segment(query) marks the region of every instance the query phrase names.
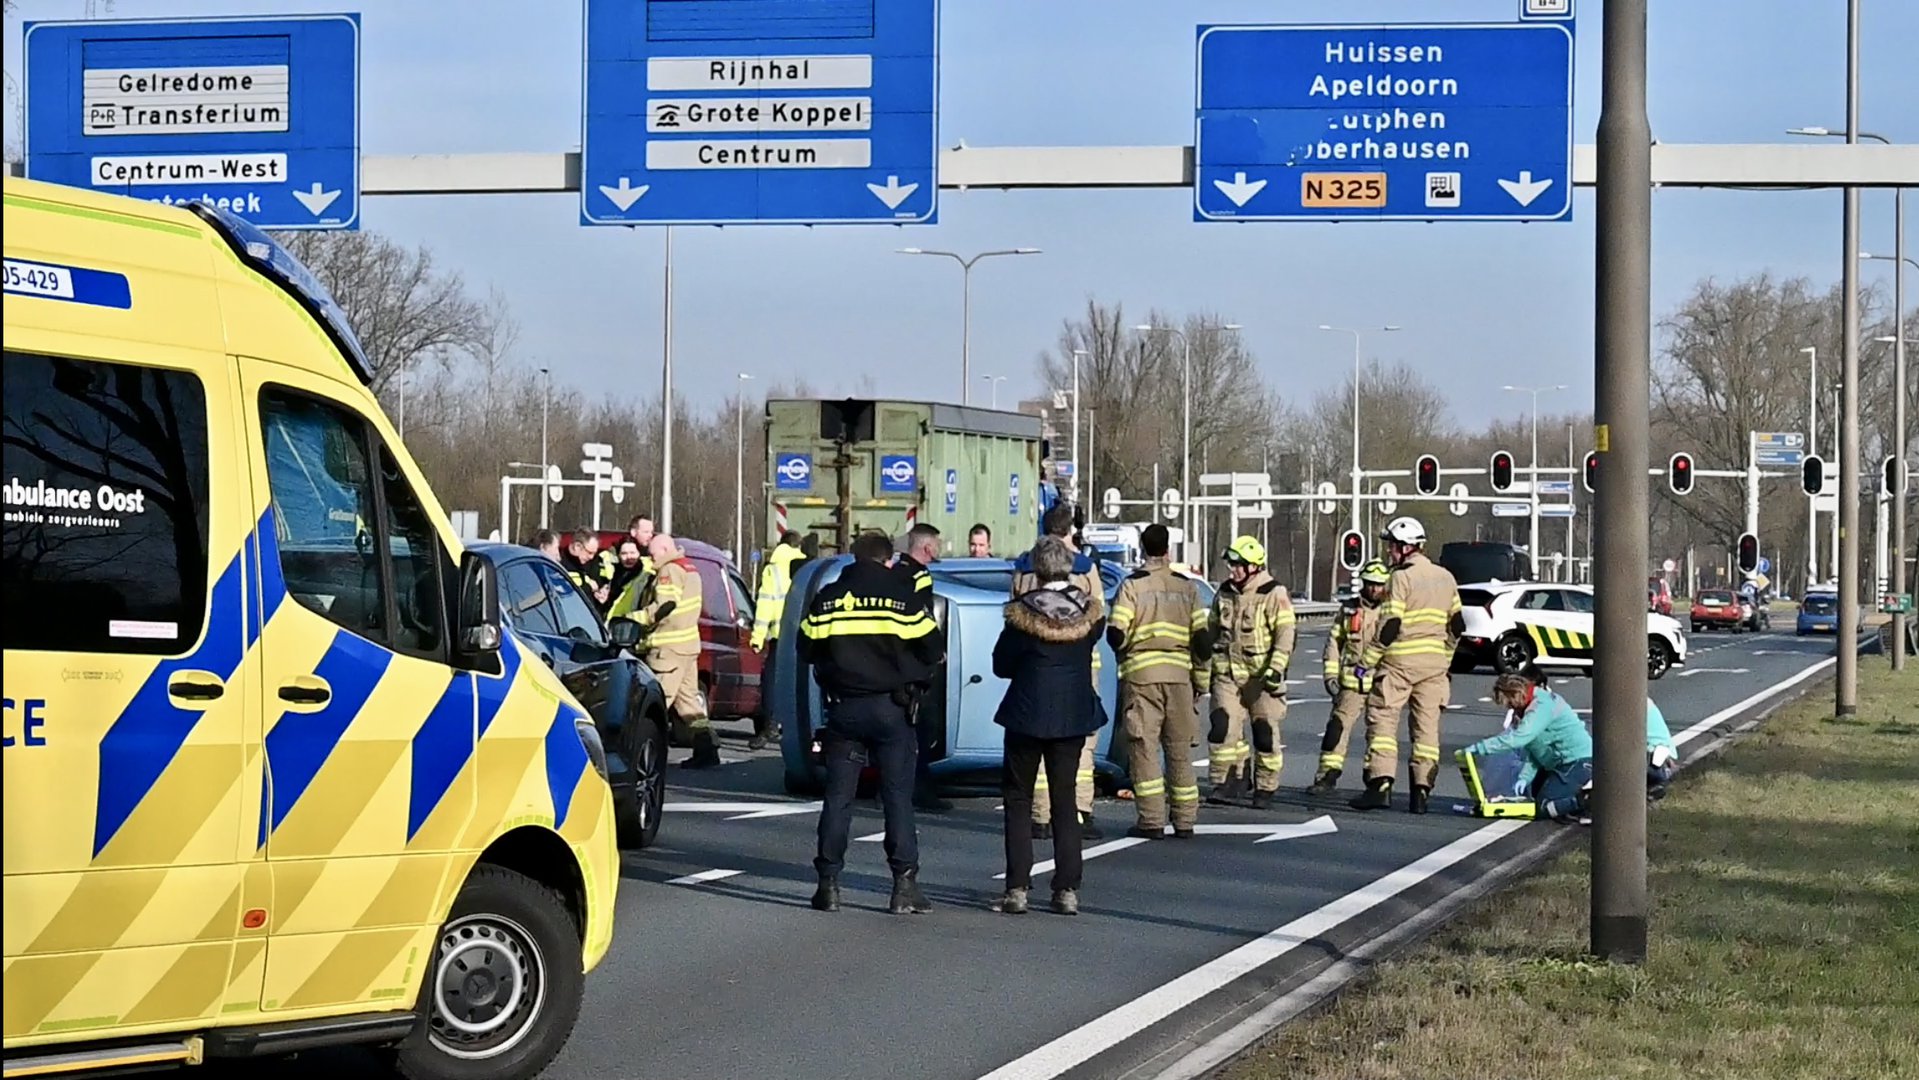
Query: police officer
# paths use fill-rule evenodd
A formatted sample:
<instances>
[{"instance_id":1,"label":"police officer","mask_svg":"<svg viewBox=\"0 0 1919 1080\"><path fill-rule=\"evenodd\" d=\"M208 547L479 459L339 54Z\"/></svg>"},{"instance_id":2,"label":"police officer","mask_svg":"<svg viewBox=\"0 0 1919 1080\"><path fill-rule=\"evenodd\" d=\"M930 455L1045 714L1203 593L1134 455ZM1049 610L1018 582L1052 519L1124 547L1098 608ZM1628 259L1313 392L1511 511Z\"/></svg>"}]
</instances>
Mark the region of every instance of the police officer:
<instances>
[{"instance_id":1,"label":"police officer","mask_svg":"<svg viewBox=\"0 0 1919 1080\"><path fill-rule=\"evenodd\" d=\"M1439 722L1450 693L1450 665L1464 625L1458 587L1451 573L1430 561L1423 552L1427 533L1416 519L1400 516L1389 523L1382 535L1393 570L1374 643L1362 654L1361 665L1373 674L1366 707L1367 747L1364 769L1367 790L1350 804L1357 810L1388 809L1397 766L1397 735L1400 713L1410 704L1409 726L1412 743L1409 766L1410 791L1409 812L1425 814L1439 761L1440 743Z\"/></svg>"},{"instance_id":2,"label":"police officer","mask_svg":"<svg viewBox=\"0 0 1919 1080\"><path fill-rule=\"evenodd\" d=\"M918 856L912 793L918 743L906 710L915 688L929 680L943 657L943 638L932 616L912 588L911 579L887 567L893 545L885 535L864 534L852 543L853 562L818 592L801 624L800 655L813 667L826 701L826 720L819 737L828 770L814 863L819 881L811 905L822 912L839 910L839 880L849 839L851 810L862 768L870 762L879 770L879 793L885 816L885 852L893 873L892 914L921 913L932 908L918 884Z\"/></svg>"},{"instance_id":3,"label":"police officer","mask_svg":"<svg viewBox=\"0 0 1919 1080\"><path fill-rule=\"evenodd\" d=\"M722 765L698 679L698 663L701 647L699 620L702 608L702 585L698 571L669 535L657 534L652 538L650 555L658 570L643 590L636 619L647 632L645 660L658 679L663 696L675 720L689 730L693 748L691 756L679 763L687 768L710 768Z\"/></svg>"},{"instance_id":4,"label":"police officer","mask_svg":"<svg viewBox=\"0 0 1919 1080\"><path fill-rule=\"evenodd\" d=\"M1091 599L1095 619L1103 616L1105 590L1094 560L1081 550L1074 540L1074 508L1062 502L1048 509L1042 517L1042 535L1060 538L1076 554L1068 582ZM1095 771L1094 752L1097 736L1088 738L1075 774L1075 804L1081 819L1082 840L1102 840L1104 835L1093 816ZM1036 777L1033 836L1037 839L1051 839L1052 832L1049 782L1043 770ZM1032 552L1028 550L1015 559L1008 599L1015 599L1042 586L1032 564ZM1097 695L1102 658L1095 648L1090 674Z\"/></svg>"},{"instance_id":5,"label":"police officer","mask_svg":"<svg viewBox=\"0 0 1919 1080\"><path fill-rule=\"evenodd\" d=\"M1287 590L1267 573L1265 549L1254 537L1239 536L1225 553L1230 579L1216 595L1208 632L1212 643L1212 665L1209 770L1212 786L1208 801L1223 804L1232 802L1241 790L1250 791L1254 809L1266 807L1277 788L1281 764L1280 727L1287 710L1285 674L1296 639L1296 618ZM1252 750L1244 744L1250 727Z\"/></svg>"},{"instance_id":6,"label":"police officer","mask_svg":"<svg viewBox=\"0 0 1919 1080\"><path fill-rule=\"evenodd\" d=\"M1106 636L1118 659L1124 729L1129 741L1130 769L1137 820L1129 836L1158 840L1165 832L1170 798L1173 836L1183 839L1193 837L1200 794L1190 754L1197 735L1196 699L1202 647L1210 614L1194 581L1170 569L1168 529L1157 522L1143 530L1141 541L1145 564L1122 583L1114 602Z\"/></svg>"},{"instance_id":7,"label":"police officer","mask_svg":"<svg viewBox=\"0 0 1919 1080\"><path fill-rule=\"evenodd\" d=\"M1375 641L1380 620L1380 612L1392 571L1377 558L1365 564L1359 572L1359 592L1341 606L1325 647L1322 668L1325 690L1334 701L1322 741L1319 770L1307 792L1324 796L1333 792L1342 773L1350 734L1365 715L1366 697L1372 682L1372 674L1363 664L1363 658Z\"/></svg>"},{"instance_id":8,"label":"police officer","mask_svg":"<svg viewBox=\"0 0 1919 1080\"><path fill-rule=\"evenodd\" d=\"M760 713L755 719L755 731L748 744L749 749L760 750L778 737L772 720L771 696L774 683L774 667L778 653L778 638L786 600L792 584L794 566L805 560L800 532L787 530L769 555L761 571L755 602L754 625L749 645L763 657Z\"/></svg>"}]
</instances>

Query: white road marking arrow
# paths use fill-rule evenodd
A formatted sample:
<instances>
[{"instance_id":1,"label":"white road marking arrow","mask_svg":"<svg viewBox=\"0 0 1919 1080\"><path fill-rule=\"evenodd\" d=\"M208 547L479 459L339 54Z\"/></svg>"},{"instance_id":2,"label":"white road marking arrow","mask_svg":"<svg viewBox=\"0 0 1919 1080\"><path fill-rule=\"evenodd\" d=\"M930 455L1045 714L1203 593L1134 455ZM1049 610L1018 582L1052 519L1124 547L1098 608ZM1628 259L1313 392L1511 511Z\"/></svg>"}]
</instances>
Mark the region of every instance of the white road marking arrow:
<instances>
[{"instance_id":1,"label":"white road marking arrow","mask_svg":"<svg viewBox=\"0 0 1919 1080\"><path fill-rule=\"evenodd\" d=\"M621 212L625 212L650 190L650 185L632 186L628 177L620 176L617 186L600 185L598 190L610 200Z\"/></svg>"},{"instance_id":2,"label":"white road marking arrow","mask_svg":"<svg viewBox=\"0 0 1919 1080\"><path fill-rule=\"evenodd\" d=\"M1330 816L1322 816L1302 823L1283 824L1275 823L1228 823L1195 825L1197 835L1258 835L1257 844L1338 832L1336 824ZM1151 842L1145 838L1125 837L1084 849L1082 853L1083 861ZM1032 873L1036 875L1050 872L1056 867L1053 859L1035 862ZM1004 872L994 875L995 880L1004 880ZM1169 835L1173 828L1169 825L1165 830Z\"/></svg>"},{"instance_id":3,"label":"white road marking arrow","mask_svg":"<svg viewBox=\"0 0 1919 1080\"><path fill-rule=\"evenodd\" d=\"M665 804L662 808L666 812L719 814L730 815L726 820L745 820L817 813L821 807L821 802L799 803L761 802L693 802Z\"/></svg>"},{"instance_id":4,"label":"white road marking arrow","mask_svg":"<svg viewBox=\"0 0 1919 1080\"><path fill-rule=\"evenodd\" d=\"M316 217L323 213L341 194L340 190L322 190L322 184L314 181L309 190L303 191L297 189L292 192L293 196Z\"/></svg>"},{"instance_id":5,"label":"white road marking arrow","mask_svg":"<svg viewBox=\"0 0 1919 1080\"><path fill-rule=\"evenodd\" d=\"M1523 207L1529 206L1540 195L1553 185L1554 180L1550 177L1534 182L1530 170L1521 170L1518 180L1498 179L1499 185Z\"/></svg>"},{"instance_id":6,"label":"white road marking arrow","mask_svg":"<svg viewBox=\"0 0 1919 1080\"><path fill-rule=\"evenodd\" d=\"M726 879L742 874L745 871L734 869L720 869L716 868L668 880L666 884L683 885L691 885Z\"/></svg>"},{"instance_id":7,"label":"white road marking arrow","mask_svg":"<svg viewBox=\"0 0 1919 1080\"><path fill-rule=\"evenodd\" d=\"M1234 181L1214 180L1212 184L1237 207L1242 207L1268 184L1264 179L1248 181L1245 172L1235 172Z\"/></svg>"},{"instance_id":8,"label":"white road marking arrow","mask_svg":"<svg viewBox=\"0 0 1919 1080\"><path fill-rule=\"evenodd\" d=\"M915 183L900 184L896 175L889 175L887 183L882 185L867 182L866 187L890 209L895 209L917 190L919 184Z\"/></svg>"},{"instance_id":9,"label":"white road marking arrow","mask_svg":"<svg viewBox=\"0 0 1919 1080\"><path fill-rule=\"evenodd\" d=\"M1700 668L1690 668L1678 672L1679 677L1689 677L1706 673L1745 674L1749 673L1749 668L1731 668L1704 667Z\"/></svg>"}]
</instances>

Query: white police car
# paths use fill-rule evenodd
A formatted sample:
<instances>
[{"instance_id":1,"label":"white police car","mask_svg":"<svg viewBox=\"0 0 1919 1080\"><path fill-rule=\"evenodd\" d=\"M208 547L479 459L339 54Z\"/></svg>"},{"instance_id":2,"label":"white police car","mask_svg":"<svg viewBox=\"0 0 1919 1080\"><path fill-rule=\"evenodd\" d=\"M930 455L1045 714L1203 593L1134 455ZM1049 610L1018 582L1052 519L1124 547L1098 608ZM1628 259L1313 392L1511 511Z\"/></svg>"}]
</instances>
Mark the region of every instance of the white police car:
<instances>
[{"instance_id":1,"label":"white police car","mask_svg":"<svg viewBox=\"0 0 1919 1080\"><path fill-rule=\"evenodd\" d=\"M1529 665L1545 669L1590 670L1594 661L1594 595L1590 586L1539 582L1495 583L1462 586L1460 590L1465 629L1455 654L1452 670L1465 673L1487 666L1502 674L1520 671ZM1646 617L1649 679L1659 679L1673 667L1684 665L1689 645L1678 621L1650 611Z\"/></svg>"}]
</instances>

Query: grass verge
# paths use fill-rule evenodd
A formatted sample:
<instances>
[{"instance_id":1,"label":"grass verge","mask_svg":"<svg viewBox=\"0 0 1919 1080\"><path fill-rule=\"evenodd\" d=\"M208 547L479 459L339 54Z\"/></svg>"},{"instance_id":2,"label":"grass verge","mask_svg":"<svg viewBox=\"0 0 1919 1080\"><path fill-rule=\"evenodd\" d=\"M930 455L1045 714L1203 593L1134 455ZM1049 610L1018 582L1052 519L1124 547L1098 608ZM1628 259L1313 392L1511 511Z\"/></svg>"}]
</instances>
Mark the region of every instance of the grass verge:
<instances>
[{"instance_id":1,"label":"grass verge","mask_svg":"<svg viewBox=\"0 0 1919 1080\"><path fill-rule=\"evenodd\" d=\"M1614 1080L1627 1077L1752 1078L1919 1078L1919 671L1895 680L1878 657L1861 663L1861 716L1843 723L1830 720L1830 683L1779 711L1760 729L1681 777L1649 819L1650 887L1654 902L1648 963L1640 968L1608 965L1587 956L1589 852L1583 843L1401 957L1382 964L1327 1008L1284 1027L1223 1070L1227 1080L1508 1080Z\"/></svg>"}]
</instances>

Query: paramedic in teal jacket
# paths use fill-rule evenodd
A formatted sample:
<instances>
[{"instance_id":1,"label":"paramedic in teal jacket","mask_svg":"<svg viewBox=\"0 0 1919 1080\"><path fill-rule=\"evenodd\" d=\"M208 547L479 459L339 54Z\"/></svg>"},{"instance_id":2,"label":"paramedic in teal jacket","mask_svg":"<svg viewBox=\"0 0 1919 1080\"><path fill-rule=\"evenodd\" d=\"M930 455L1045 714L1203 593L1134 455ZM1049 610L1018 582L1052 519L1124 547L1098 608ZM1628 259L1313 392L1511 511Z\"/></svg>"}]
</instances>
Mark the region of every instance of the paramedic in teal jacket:
<instances>
[{"instance_id":1,"label":"paramedic in teal jacket","mask_svg":"<svg viewBox=\"0 0 1919 1080\"><path fill-rule=\"evenodd\" d=\"M1562 697L1522 675L1505 675L1495 681L1494 703L1512 710L1517 719L1511 728L1463 749L1460 755L1492 756L1519 751L1537 774L1532 788L1539 815L1560 820L1576 819L1584 813L1592 772L1593 741L1585 725Z\"/></svg>"},{"instance_id":2,"label":"paramedic in teal jacket","mask_svg":"<svg viewBox=\"0 0 1919 1080\"><path fill-rule=\"evenodd\" d=\"M1649 698L1647 702L1647 742L1648 764L1647 787L1649 799L1663 799L1680 757L1666 721L1659 707Z\"/></svg>"}]
</instances>

